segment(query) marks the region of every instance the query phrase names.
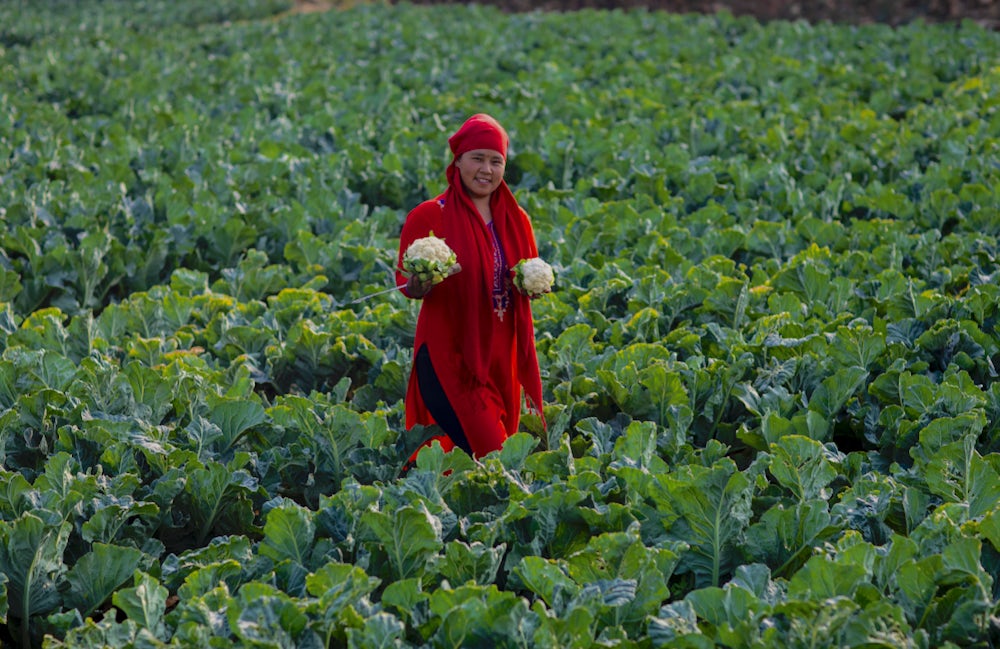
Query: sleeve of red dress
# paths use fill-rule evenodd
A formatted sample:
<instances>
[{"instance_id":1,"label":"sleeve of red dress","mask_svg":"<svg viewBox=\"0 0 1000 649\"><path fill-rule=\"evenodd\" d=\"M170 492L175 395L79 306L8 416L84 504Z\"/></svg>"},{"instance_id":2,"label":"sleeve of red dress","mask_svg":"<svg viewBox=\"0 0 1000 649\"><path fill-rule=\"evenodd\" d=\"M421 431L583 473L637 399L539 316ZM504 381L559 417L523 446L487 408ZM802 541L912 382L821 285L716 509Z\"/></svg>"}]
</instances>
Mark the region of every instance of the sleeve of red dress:
<instances>
[{"instance_id":1,"label":"sleeve of red dress","mask_svg":"<svg viewBox=\"0 0 1000 649\"><path fill-rule=\"evenodd\" d=\"M415 240L429 235L435 224L435 217L440 217L440 206L433 201L427 201L415 207L408 215L401 230L396 269L396 286L407 283L407 276L402 273L402 259L406 250ZM405 295L412 298L404 287L399 290Z\"/></svg>"}]
</instances>

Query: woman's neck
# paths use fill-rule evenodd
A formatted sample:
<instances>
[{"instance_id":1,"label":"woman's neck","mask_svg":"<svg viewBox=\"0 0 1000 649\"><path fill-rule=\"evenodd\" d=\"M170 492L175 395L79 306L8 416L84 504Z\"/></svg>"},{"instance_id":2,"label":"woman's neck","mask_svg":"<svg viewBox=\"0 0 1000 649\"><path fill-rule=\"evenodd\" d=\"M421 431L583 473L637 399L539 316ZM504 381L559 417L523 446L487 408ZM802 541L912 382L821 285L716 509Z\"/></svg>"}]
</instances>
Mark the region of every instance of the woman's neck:
<instances>
[{"instance_id":1,"label":"woman's neck","mask_svg":"<svg viewBox=\"0 0 1000 649\"><path fill-rule=\"evenodd\" d=\"M490 205L490 196L480 198L478 197L473 199L473 204L477 209L485 224L489 224L492 220L492 213Z\"/></svg>"}]
</instances>

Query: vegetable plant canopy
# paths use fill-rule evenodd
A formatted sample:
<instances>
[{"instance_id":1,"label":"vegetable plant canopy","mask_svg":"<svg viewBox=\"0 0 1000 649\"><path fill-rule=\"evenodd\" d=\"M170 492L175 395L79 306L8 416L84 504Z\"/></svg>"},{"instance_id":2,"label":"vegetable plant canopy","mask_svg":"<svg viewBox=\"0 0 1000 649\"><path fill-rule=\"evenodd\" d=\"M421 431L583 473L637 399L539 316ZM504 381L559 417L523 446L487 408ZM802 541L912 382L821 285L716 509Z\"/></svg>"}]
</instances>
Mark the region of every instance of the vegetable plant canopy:
<instances>
[{"instance_id":1,"label":"vegetable plant canopy","mask_svg":"<svg viewBox=\"0 0 1000 649\"><path fill-rule=\"evenodd\" d=\"M634 10L507 14L484 6L368 3L321 13L293 14L282 0L0 2L0 610L0 645L24 648L169 647L873 648L992 647L1000 643L1000 66L1000 36L971 23L851 26ZM447 134L476 111L494 114L512 134L507 180L530 216L555 285L533 303L547 427L531 413L501 450L478 460L430 446L403 477L399 469L431 430L404 431L403 402L418 304L395 291L359 300L393 285L399 230L409 208L443 190Z\"/></svg>"}]
</instances>

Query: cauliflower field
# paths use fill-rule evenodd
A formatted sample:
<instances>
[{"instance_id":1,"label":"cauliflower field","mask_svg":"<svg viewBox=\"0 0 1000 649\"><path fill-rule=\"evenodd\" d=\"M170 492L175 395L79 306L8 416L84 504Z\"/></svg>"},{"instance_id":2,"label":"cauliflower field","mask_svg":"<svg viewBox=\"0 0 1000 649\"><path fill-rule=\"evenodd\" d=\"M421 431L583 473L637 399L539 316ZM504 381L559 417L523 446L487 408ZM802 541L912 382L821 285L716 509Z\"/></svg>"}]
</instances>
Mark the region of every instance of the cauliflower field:
<instances>
[{"instance_id":1,"label":"cauliflower field","mask_svg":"<svg viewBox=\"0 0 1000 649\"><path fill-rule=\"evenodd\" d=\"M0 645L16 647L527 647L577 648L992 647L1000 643L1000 243L1000 37L973 24L852 27L635 11L505 14L486 7L364 3L349 9L297 15L277 1L43 0L0 3ZM481 460L429 448L402 479L399 468L430 431L403 432L403 402L418 304L394 292L356 301L393 285L399 230L409 208L443 190L448 135L476 111L494 114L512 135L507 180L534 222L541 257L554 269L555 289L533 301L548 428L530 414L502 451Z\"/></svg>"}]
</instances>

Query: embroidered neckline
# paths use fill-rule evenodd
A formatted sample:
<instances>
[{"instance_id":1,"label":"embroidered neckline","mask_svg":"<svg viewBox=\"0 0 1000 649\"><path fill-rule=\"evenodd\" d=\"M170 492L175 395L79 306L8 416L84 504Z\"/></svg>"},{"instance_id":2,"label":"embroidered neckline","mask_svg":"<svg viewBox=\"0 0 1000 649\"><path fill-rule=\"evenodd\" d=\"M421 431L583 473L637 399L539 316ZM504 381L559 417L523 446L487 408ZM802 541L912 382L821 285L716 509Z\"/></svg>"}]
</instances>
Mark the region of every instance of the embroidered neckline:
<instances>
[{"instance_id":1,"label":"embroidered neckline","mask_svg":"<svg viewBox=\"0 0 1000 649\"><path fill-rule=\"evenodd\" d=\"M493 309L499 320L503 321L504 316L510 305L510 281L508 277L508 267L504 252L492 221L486 226L492 238L493 262L492 293Z\"/></svg>"}]
</instances>

